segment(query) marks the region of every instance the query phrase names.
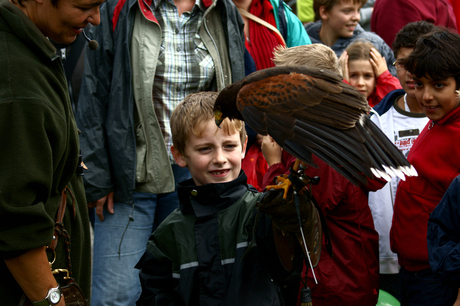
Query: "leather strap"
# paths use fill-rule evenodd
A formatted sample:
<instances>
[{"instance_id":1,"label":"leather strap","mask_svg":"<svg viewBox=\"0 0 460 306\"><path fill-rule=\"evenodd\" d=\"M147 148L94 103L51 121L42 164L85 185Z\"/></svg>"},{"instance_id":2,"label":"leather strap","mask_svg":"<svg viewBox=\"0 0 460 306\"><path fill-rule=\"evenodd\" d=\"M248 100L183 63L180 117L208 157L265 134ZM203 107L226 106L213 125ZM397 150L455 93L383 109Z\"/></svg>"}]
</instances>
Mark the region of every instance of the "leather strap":
<instances>
[{"instance_id":1,"label":"leather strap","mask_svg":"<svg viewBox=\"0 0 460 306\"><path fill-rule=\"evenodd\" d=\"M238 8L239 11L241 15L246 17L268 28L274 32L279 35L283 42L285 46L287 46L285 41L282 35L277 28L260 18L252 14L247 11L240 8Z\"/></svg>"}]
</instances>

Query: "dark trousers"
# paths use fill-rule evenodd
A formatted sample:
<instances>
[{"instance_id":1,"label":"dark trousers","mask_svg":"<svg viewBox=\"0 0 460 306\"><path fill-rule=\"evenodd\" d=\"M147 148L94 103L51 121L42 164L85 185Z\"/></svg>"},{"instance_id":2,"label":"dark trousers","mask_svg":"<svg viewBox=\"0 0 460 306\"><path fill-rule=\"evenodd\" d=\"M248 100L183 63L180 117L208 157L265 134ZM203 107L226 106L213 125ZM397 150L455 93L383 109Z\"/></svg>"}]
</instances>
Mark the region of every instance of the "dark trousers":
<instances>
[{"instance_id":1,"label":"dark trousers","mask_svg":"<svg viewBox=\"0 0 460 306\"><path fill-rule=\"evenodd\" d=\"M414 272L408 271L401 267L399 275L401 283L401 306L452 306L458 294L458 288L451 287L440 282L440 278L435 275L431 269L428 269Z\"/></svg>"}]
</instances>

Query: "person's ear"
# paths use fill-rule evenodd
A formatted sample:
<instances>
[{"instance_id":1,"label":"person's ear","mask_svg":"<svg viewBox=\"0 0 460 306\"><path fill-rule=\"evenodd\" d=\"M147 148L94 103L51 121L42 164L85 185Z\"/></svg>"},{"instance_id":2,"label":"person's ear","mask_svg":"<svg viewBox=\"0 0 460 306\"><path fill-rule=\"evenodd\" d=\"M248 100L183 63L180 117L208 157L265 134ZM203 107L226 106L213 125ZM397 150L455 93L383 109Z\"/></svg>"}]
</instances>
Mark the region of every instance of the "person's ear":
<instances>
[{"instance_id":1,"label":"person's ear","mask_svg":"<svg viewBox=\"0 0 460 306\"><path fill-rule=\"evenodd\" d=\"M187 165L186 161L185 160L183 155L172 145L171 148L171 152L177 164L181 167L186 167Z\"/></svg>"},{"instance_id":2,"label":"person's ear","mask_svg":"<svg viewBox=\"0 0 460 306\"><path fill-rule=\"evenodd\" d=\"M245 140L242 146L242 154L241 159L244 159L246 151L247 144L248 140L248 136L246 136Z\"/></svg>"},{"instance_id":3,"label":"person's ear","mask_svg":"<svg viewBox=\"0 0 460 306\"><path fill-rule=\"evenodd\" d=\"M319 7L319 11L320 19L323 20L327 20L328 18L328 12L325 7L326 6L321 6Z\"/></svg>"}]
</instances>

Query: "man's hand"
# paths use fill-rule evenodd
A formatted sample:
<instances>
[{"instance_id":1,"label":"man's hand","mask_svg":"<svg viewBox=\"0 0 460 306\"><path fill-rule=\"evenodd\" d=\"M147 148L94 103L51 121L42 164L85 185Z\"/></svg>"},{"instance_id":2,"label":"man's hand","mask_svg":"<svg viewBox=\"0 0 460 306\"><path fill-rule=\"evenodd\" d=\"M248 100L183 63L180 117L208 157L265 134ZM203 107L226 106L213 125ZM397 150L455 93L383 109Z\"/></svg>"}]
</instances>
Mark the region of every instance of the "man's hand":
<instances>
[{"instance_id":1,"label":"man's hand","mask_svg":"<svg viewBox=\"0 0 460 306\"><path fill-rule=\"evenodd\" d=\"M274 164L283 162L282 161L282 148L275 142L271 136L268 135L263 137L261 145L261 149L265 159L266 159L268 165L271 166Z\"/></svg>"},{"instance_id":2,"label":"man's hand","mask_svg":"<svg viewBox=\"0 0 460 306\"><path fill-rule=\"evenodd\" d=\"M108 195L96 201L90 202L86 205L91 208L96 208L96 214L100 220L100 221L104 221L103 209L106 202L107 204L107 209L109 213L113 214L114 212L114 204L113 199L114 193L110 192Z\"/></svg>"},{"instance_id":3,"label":"man's hand","mask_svg":"<svg viewBox=\"0 0 460 306\"><path fill-rule=\"evenodd\" d=\"M376 80L381 74L388 70L388 67L384 57L382 57L380 53L374 48L371 48L370 54L371 58L369 60L373 68L375 75Z\"/></svg>"},{"instance_id":4,"label":"man's hand","mask_svg":"<svg viewBox=\"0 0 460 306\"><path fill-rule=\"evenodd\" d=\"M341 68L342 72L343 79L349 83L349 79L348 62L348 55L346 51L344 51L341 55L338 60L340 68Z\"/></svg>"}]
</instances>

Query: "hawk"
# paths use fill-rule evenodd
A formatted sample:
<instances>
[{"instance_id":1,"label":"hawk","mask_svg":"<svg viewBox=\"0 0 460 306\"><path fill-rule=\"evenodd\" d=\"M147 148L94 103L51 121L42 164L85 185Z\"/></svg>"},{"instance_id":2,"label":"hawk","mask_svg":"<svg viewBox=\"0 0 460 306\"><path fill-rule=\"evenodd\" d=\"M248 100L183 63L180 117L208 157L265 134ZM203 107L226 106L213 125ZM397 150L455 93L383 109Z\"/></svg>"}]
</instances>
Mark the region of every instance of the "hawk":
<instances>
[{"instance_id":1,"label":"hawk","mask_svg":"<svg viewBox=\"0 0 460 306\"><path fill-rule=\"evenodd\" d=\"M353 87L343 82L340 76L330 71L301 67L279 66L254 72L243 79L224 88L217 97L214 108L216 123L218 127L225 118L244 120L255 132L264 135L270 135L283 149L306 164L318 168L311 157L314 154L332 167L355 185L366 184L368 179L381 178L389 180L395 175L405 180L405 176L416 176L417 172L409 163L403 155L378 127L369 118L370 108L365 97Z\"/></svg>"}]
</instances>

